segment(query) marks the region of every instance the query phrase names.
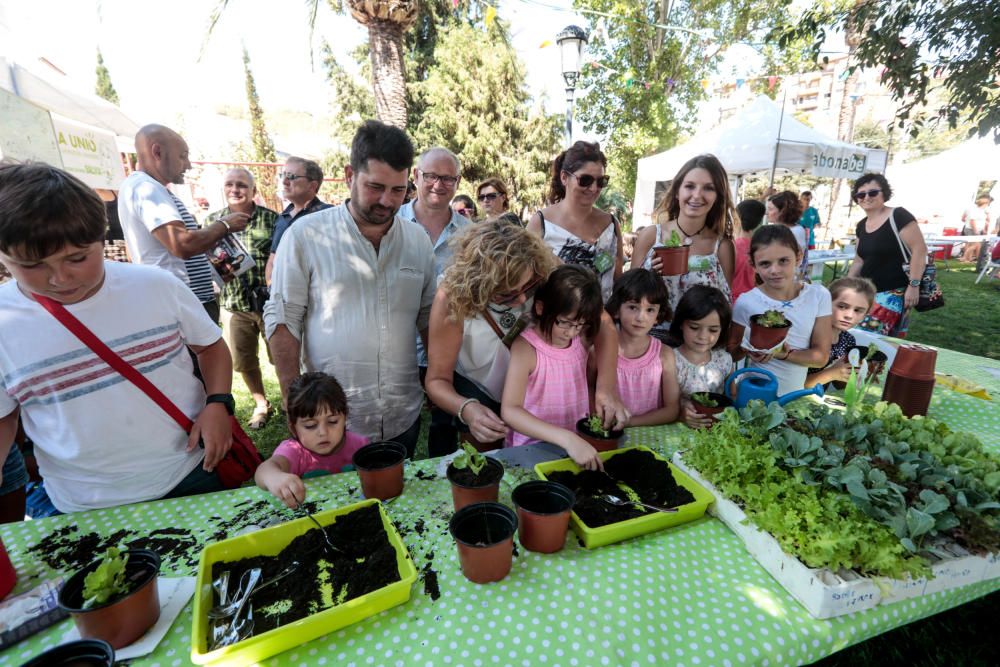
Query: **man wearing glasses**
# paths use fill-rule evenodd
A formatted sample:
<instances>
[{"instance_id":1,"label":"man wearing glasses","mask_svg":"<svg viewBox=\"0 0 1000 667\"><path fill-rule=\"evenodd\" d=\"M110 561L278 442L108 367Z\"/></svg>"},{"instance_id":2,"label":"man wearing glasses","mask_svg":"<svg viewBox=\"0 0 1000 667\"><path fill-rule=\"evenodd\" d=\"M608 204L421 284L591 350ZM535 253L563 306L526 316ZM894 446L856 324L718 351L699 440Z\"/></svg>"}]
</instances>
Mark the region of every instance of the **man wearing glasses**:
<instances>
[{"instance_id":1,"label":"man wearing glasses","mask_svg":"<svg viewBox=\"0 0 1000 667\"><path fill-rule=\"evenodd\" d=\"M283 171L278 174L282 184L282 197L290 203L279 215L276 223L269 257L267 263L265 277L268 285L270 284L276 253L283 235L293 223L301 217L330 207L330 205L320 200L317 195L323 181L323 171L316 162L298 157L292 156L287 159Z\"/></svg>"}]
</instances>

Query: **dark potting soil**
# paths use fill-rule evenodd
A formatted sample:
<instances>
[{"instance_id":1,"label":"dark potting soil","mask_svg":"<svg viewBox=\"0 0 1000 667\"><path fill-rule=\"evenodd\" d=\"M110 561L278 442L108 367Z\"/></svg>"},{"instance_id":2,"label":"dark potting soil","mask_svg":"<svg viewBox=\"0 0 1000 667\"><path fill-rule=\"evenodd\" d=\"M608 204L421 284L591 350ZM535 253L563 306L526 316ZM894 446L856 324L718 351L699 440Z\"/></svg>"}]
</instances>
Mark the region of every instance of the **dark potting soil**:
<instances>
[{"instance_id":1,"label":"dark potting soil","mask_svg":"<svg viewBox=\"0 0 1000 667\"><path fill-rule=\"evenodd\" d=\"M340 552L329 554L319 529L312 529L295 539L276 556L258 556L233 562L214 563L212 570L213 580L224 570L230 570L230 582L239 581L245 571L258 566L262 571L261 583L265 583L297 561L298 569L279 584L262 589L250 599L254 612L254 636L300 619L339 603L362 596L400 580L395 550L390 543L377 507L373 505L336 518L334 523L323 528Z\"/></svg>"},{"instance_id":2,"label":"dark potting soil","mask_svg":"<svg viewBox=\"0 0 1000 667\"><path fill-rule=\"evenodd\" d=\"M633 450L609 458L605 463L605 473L585 470L578 473L566 471L553 472L547 475L550 481L561 483L573 490L577 496L574 510L582 521L589 527L598 527L639 517L654 512L638 506L632 505L616 506L598 499L600 495L609 494L628 499L620 484L632 489L643 502L667 508L680 506L694 501L692 494L676 483L667 463L642 450Z\"/></svg>"},{"instance_id":3,"label":"dark potting soil","mask_svg":"<svg viewBox=\"0 0 1000 667\"><path fill-rule=\"evenodd\" d=\"M433 602L441 597L441 594L439 585L437 572L432 567L432 562L428 561L421 571L421 577L424 587L424 593L430 596Z\"/></svg>"},{"instance_id":4,"label":"dark potting soil","mask_svg":"<svg viewBox=\"0 0 1000 667\"><path fill-rule=\"evenodd\" d=\"M163 561L171 560L194 567L198 562L198 542L188 529L174 528L158 529L148 534L122 529L103 537L96 532L80 533L75 525L67 525L49 534L27 550L53 569L69 572L81 569L104 553L108 547L124 545L133 549L148 549L157 553Z\"/></svg>"},{"instance_id":5,"label":"dark potting soil","mask_svg":"<svg viewBox=\"0 0 1000 667\"><path fill-rule=\"evenodd\" d=\"M453 465L449 465L447 474L449 479L457 484L467 487L482 487L489 486L496 483L502 478L504 471L503 467L489 458L487 463L480 471L478 475L473 473L470 468L456 469Z\"/></svg>"}]
</instances>

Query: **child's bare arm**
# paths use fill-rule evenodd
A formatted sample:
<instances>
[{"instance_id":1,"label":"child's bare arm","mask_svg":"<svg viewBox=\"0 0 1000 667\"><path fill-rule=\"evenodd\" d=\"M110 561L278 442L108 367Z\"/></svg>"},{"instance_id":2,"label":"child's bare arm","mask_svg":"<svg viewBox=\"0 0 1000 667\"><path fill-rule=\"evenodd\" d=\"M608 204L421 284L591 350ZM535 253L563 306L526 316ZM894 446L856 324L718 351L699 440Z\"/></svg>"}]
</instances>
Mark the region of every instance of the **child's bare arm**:
<instances>
[{"instance_id":1,"label":"child's bare arm","mask_svg":"<svg viewBox=\"0 0 1000 667\"><path fill-rule=\"evenodd\" d=\"M278 455L270 458L262 463L258 468L255 474L255 482L261 488L269 492L280 500L287 506L293 509L298 506L297 500L305 501L306 489L300 477L289 472L290 466L288 461L285 457Z\"/></svg>"},{"instance_id":2,"label":"child's bare arm","mask_svg":"<svg viewBox=\"0 0 1000 667\"><path fill-rule=\"evenodd\" d=\"M629 426L652 426L670 423L676 420L680 411L680 390L677 378L676 363L673 349L667 345L662 345L660 355L662 371L661 390L663 406L657 409L642 415L633 415L629 422Z\"/></svg>"}]
</instances>

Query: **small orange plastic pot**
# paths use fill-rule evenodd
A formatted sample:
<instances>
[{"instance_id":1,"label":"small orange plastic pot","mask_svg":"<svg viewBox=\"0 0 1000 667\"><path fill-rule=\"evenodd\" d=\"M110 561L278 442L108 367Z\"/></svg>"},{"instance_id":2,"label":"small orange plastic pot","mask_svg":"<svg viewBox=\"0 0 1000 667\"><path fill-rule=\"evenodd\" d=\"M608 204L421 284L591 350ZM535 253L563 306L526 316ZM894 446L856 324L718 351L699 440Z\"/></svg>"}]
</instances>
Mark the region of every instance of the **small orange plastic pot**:
<instances>
[{"instance_id":1,"label":"small orange plastic pot","mask_svg":"<svg viewBox=\"0 0 1000 667\"><path fill-rule=\"evenodd\" d=\"M695 392L698 393L707 393L708 397L716 402L718 405L714 407L703 405L692 399L691 404L695 412L702 415L714 416L723 412L727 407L731 407L733 404L731 399L722 394L711 392Z\"/></svg>"},{"instance_id":2,"label":"small orange plastic pot","mask_svg":"<svg viewBox=\"0 0 1000 667\"><path fill-rule=\"evenodd\" d=\"M403 467L407 449L402 444L391 441L380 441L371 443L359 449L352 458L352 462L359 474L363 495L367 498L386 500L399 496L404 489Z\"/></svg>"},{"instance_id":3,"label":"small orange plastic pot","mask_svg":"<svg viewBox=\"0 0 1000 667\"><path fill-rule=\"evenodd\" d=\"M782 327L765 327L758 324L757 320L761 315L754 315L750 317L750 345L759 350L769 350L775 347L787 337L791 325L786 319L786 325Z\"/></svg>"},{"instance_id":4,"label":"small orange plastic pot","mask_svg":"<svg viewBox=\"0 0 1000 667\"><path fill-rule=\"evenodd\" d=\"M83 593L85 578L100 565L101 560L96 560L70 577L60 591L57 602L59 607L70 613L82 639L101 639L117 650L129 645L141 637L158 620L160 613L157 582L161 558L153 551L130 549L125 569L127 579L133 586L131 592L120 598L99 606L83 609L84 597Z\"/></svg>"},{"instance_id":5,"label":"small orange plastic pot","mask_svg":"<svg viewBox=\"0 0 1000 667\"><path fill-rule=\"evenodd\" d=\"M487 583L502 580L510 572L513 555L513 536L517 529L518 521L514 512L503 504L489 502L469 505L455 513L449 523L449 529L456 542L463 576L474 583Z\"/></svg>"},{"instance_id":6,"label":"small orange plastic pot","mask_svg":"<svg viewBox=\"0 0 1000 667\"><path fill-rule=\"evenodd\" d=\"M688 264L690 247L686 245L676 247L672 247L658 246L653 248L655 256L659 258L661 262L660 275L667 276L682 275L688 273Z\"/></svg>"},{"instance_id":7,"label":"small orange plastic pot","mask_svg":"<svg viewBox=\"0 0 1000 667\"><path fill-rule=\"evenodd\" d=\"M446 475L451 483L454 507L457 511L470 504L488 502L496 502L498 498L499 486L504 473L504 468L501 462L495 459L487 457L486 465L479 475L484 483L480 485L461 484L454 478L460 471L449 464Z\"/></svg>"},{"instance_id":8,"label":"small orange plastic pot","mask_svg":"<svg viewBox=\"0 0 1000 667\"><path fill-rule=\"evenodd\" d=\"M586 417L577 422L576 426L577 434L595 448L598 452L609 451L617 449L624 435L624 430L613 430L609 431L609 437L603 437L592 432L587 424L588 420Z\"/></svg>"},{"instance_id":9,"label":"small orange plastic pot","mask_svg":"<svg viewBox=\"0 0 1000 667\"><path fill-rule=\"evenodd\" d=\"M553 482L536 480L523 483L514 489L512 497L517 513L519 542L528 550L541 553L553 553L561 550L564 546L570 518L570 513L575 501L575 495L572 490L561 484Z\"/></svg>"}]
</instances>

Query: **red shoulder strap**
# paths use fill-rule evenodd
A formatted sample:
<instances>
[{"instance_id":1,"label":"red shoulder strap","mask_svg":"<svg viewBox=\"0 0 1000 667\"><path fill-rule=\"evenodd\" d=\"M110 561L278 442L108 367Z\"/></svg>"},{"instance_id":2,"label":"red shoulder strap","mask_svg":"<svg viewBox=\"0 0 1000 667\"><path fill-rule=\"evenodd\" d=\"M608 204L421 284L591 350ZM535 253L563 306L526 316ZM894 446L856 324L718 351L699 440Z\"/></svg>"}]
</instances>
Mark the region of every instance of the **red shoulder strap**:
<instances>
[{"instance_id":1,"label":"red shoulder strap","mask_svg":"<svg viewBox=\"0 0 1000 667\"><path fill-rule=\"evenodd\" d=\"M44 296L33 294L34 299L85 345L110 366L144 393L180 425L185 432L189 432L193 426L192 420L186 415L167 397L143 375L113 351L60 303Z\"/></svg>"}]
</instances>

